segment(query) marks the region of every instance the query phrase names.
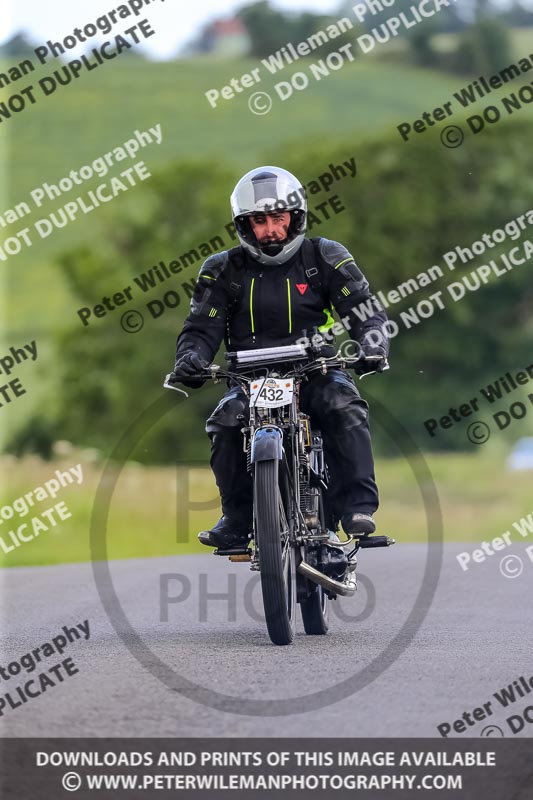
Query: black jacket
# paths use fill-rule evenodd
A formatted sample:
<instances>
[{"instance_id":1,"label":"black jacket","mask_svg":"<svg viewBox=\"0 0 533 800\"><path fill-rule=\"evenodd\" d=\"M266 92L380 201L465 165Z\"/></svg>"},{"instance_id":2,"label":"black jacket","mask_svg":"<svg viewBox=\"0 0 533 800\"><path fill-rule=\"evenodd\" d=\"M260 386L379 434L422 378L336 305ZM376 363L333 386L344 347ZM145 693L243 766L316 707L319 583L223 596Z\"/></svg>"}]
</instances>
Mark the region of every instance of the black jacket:
<instances>
[{"instance_id":1,"label":"black jacket","mask_svg":"<svg viewBox=\"0 0 533 800\"><path fill-rule=\"evenodd\" d=\"M376 331L379 342L388 352L388 337L383 327L388 318L379 303L372 297L368 282L347 249L339 243L321 237L318 244L322 285L319 290L313 288L305 272L309 267L308 246L302 246L290 260L278 266L265 266L254 260L241 248L239 279L240 287L237 298L230 287L236 273L230 265L227 251L208 257L200 270L191 304L191 309L177 340L177 355L193 350L211 364L223 339L228 350L241 350L293 344L307 332L310 336L314 327L325 329L333 324L332 312L334 308L349 330L351 338L364 343L367 332Z\"/></svg>"}]
</instances>

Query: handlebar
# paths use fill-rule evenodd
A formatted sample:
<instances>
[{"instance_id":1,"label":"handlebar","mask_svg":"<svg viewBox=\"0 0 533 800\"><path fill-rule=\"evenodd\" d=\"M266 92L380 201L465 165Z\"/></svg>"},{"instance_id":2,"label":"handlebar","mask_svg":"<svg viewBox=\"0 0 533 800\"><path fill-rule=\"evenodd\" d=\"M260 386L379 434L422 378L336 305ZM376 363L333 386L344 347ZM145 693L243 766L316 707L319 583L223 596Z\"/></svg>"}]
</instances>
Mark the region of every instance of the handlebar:
<instances>
[{"instance_id":1,"label":"handlebar","mask_svg":"<svg viewBox=\"0 0 533 800\"><path fill-rule=\"evenodd\" d=\"M376 371L368 368L383 363L383 371L388 370L389 366L387 359L383 360L380 356L365 356L355 358L342 356L340 349L333 357L317 357L310 363L297 367L293 371L295 376L302 376L308 373L319 371L324 374L331 368L352 369L361 378ZM217 382L224 378L232 378L244 386L252 380L237 372L225 369L216 364L212 364L195 374L191 379L207 380L212 379ZM168 373L163 386L167 388L183 392L174 385L181 380L172 380L172 373ZM267 363L260 363L255 365L251 363L247 371L266 369ZM268 365L272 367L277 365L272 363ZM290 363L289 359L284 363Z\"/></svg>"}]
</instances>

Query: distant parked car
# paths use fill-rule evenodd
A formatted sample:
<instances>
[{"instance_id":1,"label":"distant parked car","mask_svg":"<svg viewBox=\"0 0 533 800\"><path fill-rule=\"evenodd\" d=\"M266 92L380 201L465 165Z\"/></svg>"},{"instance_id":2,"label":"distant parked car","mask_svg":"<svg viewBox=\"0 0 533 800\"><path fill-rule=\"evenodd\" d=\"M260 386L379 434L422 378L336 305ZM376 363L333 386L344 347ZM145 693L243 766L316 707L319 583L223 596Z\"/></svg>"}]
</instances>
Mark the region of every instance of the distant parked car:
<instances>
[{"instance_id":1,"label":"distant parked car","mask_svg":"<svg viewBox=\"0 0 533 800\"><path fill-rule=\"evenodd\" d=\"M517 442L507 460L507 467L509 471L529 470L533 470L533 437L524 437Z\"/></svg>"}]
</instances>

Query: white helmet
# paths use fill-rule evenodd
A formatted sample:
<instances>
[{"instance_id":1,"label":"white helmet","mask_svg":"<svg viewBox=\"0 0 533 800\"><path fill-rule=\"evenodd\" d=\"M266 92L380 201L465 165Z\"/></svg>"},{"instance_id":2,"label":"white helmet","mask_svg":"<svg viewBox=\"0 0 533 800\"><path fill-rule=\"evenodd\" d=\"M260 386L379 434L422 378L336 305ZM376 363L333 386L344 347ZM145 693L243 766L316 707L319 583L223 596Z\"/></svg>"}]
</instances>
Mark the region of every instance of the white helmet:
<instances>
[{"instance_id":1,"label":"white helmet","mask_svg":"<svg viewBox=\"0 0 533 800\"><path fill-rule=\"evenodd\" d=\"M265 166L253 170L244 175L237 184L231 196L232 218L242 247L255 259L265 265L278 265L284 263L296 253L301 246L305 236L307 217L307 203L305 191L300 182L289 172L279 167ZM283 242L261 245L254 234L250 222L250 216L261 213L266 214L276 211L290 211L291 219L286 238Z\"/></svg>"}]
</instances>

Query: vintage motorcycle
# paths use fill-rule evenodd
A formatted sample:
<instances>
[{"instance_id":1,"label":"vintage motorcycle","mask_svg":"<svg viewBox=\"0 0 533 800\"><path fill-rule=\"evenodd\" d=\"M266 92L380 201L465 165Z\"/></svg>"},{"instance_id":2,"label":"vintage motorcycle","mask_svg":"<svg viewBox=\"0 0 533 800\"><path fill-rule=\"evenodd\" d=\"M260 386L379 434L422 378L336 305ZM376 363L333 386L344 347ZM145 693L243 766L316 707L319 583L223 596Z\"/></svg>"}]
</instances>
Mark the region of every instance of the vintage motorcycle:
<instances>
[{"instance_id":1,"label":"vintage motorcycle","mask_svg":"<svg viewBox=\"0 0 533 800\"><path fill-rule=\"evenodd\" d=\"M356 553L363 548L388 547L396 542L387 536L365 536L349 535L342 542L336 534L338 522L332 516L327 500L328 468L324 458L321 433L311 428L309 416L299 410L299 386L312 372L351 368L369 373L369 359L343 357L339 352L330 357L322 356L320 346L310 343L226 353L229 369L214 364L199 373L200 379L212 378L216 383L226 378L240 386L249 400L249 420L243 420L243 444L254 487L253 532L246 546L214 550L215 555L228 557L233 562L249 562L251 569L259 571L267 629L272 643L279 645L291 644L295 635L296 607L299 603L305 634L324 635L328 630L328 602L340 596L352 596L356 590ZM165 388L177 389L171 375L166 375Z\"/></svg>"}]
</instances>

